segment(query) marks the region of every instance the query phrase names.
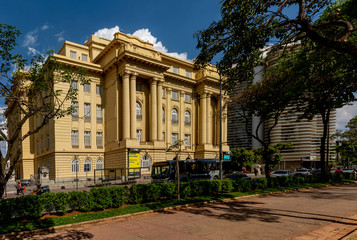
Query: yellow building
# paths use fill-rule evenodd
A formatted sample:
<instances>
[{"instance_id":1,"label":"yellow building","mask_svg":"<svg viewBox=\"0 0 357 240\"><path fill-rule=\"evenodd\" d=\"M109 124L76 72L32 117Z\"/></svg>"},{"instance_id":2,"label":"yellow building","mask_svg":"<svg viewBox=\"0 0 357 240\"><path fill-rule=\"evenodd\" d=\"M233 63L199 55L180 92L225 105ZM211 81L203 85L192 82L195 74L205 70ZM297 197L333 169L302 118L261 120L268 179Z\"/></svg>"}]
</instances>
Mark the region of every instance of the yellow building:
<instances>
[{"instance_id":1,"label":"yellow building","mask_svg":"<svg viewBox=\"0 0 357 240\"><path fill-rule=\"evenodd\" d=\"M129 152L140 152L140 164L142 168L142 174L150 174L149 170L153 162L175 159L176 153L167 150L178 141L183 141L180 159L193 158L218 158L219 152L219 77L215 67L210 66L200 71L192 69L194 64L154 50L153 45L134 36L117 32L111 41L92 35L84 45L65 41L59 52L54 55L59 62L86 69L91 80L89 84L80 85L73 80L72 87L78 89L77 102L67 102L79 110L70 116L50 121L45 127L23 144L23 158L18 167L18 178L26 179L36 175L41 166L49 168L49 180L62 181L73 180L78 173L79 178L93 177L95 169L129 168ZM223 152L229 151L227 144L227 125L226 114L223 114ZM38 119L34 119L29 124L37 124ZM223 106L227 98L223 96ZM69 87L64 85L60 87L65 89Z\"/></svg>"}]
</instances>

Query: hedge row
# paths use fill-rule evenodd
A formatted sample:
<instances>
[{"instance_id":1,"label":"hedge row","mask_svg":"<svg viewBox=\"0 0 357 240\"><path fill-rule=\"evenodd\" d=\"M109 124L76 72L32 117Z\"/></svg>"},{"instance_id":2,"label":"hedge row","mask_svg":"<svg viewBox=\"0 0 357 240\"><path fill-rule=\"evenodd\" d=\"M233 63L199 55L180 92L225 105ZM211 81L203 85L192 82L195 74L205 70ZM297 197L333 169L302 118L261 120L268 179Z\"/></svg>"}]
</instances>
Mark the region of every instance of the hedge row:
<instances>
[{"instance_id":1,"label":"hedge row","mask_svg":"<svg viewBox=\"0 0 357 240\"><path fill-rule=\"evenodd\" d=\"M83 212L99 210L103 210L109 208L116 208L126 204L136 204L150 202L154 202L163 199L175 199L177 192L177 184L169 182L162 183L154 183L139 185L133 185L129 188L123 187L95 187L91 189L89 193L85 191L75 191L67 193L62 192L58 193L45 193L41 195L30 195L9 199L2 199L0 202L0 222L4 222L15 221L19 219L33 219L40 218L45 212L49 213L64 214L70 210L74 210ZM296 176L292 177L260 178L249 180L242 179L238 180L231 180L227 179L221 180L206 180L187 182L182 182L180 186L180 192L181 198L214 195L219 193L240 192L244 192L256 190L263 190L269 187L275 188L279 187L296 186L307 183L338 181L344 179L354 179L354 174L332 174L323 179L319 176Z\"/></svg>"}]
</instances>

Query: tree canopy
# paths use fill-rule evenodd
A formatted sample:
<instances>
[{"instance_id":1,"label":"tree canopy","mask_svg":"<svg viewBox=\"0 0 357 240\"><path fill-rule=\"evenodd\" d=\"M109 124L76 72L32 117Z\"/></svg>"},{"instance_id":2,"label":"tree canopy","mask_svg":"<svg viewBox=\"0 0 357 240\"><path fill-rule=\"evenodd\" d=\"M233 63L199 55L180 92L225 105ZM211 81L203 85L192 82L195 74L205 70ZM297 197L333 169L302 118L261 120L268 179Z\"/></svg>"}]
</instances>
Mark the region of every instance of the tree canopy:
<instances>
[{"instance_id":1,"label":"tree canopy","mask_svg":"<svg viewBox=\"0 0 357 240\"><path fill-rule=\"evenodd\" d=\"M4 24L0 24L0 97L8 106L5 112L5 116L8 124L8 134L1 128L0 135L7 143L8 147L6 156L0 155L0 197L3 195L6 184L13 172L22 154L22 142L28 137L36 133L53 118L59 118L71 113L74 109L68 104L71 100L75 100L77 96L77 90L72 88L70 82L75 80L82 84L90 81L83 69L75 68L59 63L52 55L52 51L49 52L47 57L39 55L34 57L28 61L21 55L13 53L17 44L16 41L21 32L16 27ZM25 130L24 125L34 118L41 119L35 126ZM9 170L4 168L9 161Z\"/></svg>"},{"instance_id":2,"label":"tree canopy","mask_svg":"<svg viewBox=\"0 0 357 240\"><path fill-rule=\"evenodd\" d=\"M347 0L336 4L329 0L277 0L224 0L221 6L221 20L214 22L205 30L198 31L195 35L198 41L197 47L200 51L195 63L196 67L202 67L212 60L215 55L222 54L222 59L218 61L217 67L227 78L226 84L231 87L238 81L242 82L253 78L255 66L261 64L261 58L268 45L271 49L280 49L288 44L295 43L307 38L329 49L333 49L338 52L347 54L356 60L357 56L356 34L357 24L355 19L357 0ZM297 14L291 14L292 9Z\"/></svg>"}]
</instances>

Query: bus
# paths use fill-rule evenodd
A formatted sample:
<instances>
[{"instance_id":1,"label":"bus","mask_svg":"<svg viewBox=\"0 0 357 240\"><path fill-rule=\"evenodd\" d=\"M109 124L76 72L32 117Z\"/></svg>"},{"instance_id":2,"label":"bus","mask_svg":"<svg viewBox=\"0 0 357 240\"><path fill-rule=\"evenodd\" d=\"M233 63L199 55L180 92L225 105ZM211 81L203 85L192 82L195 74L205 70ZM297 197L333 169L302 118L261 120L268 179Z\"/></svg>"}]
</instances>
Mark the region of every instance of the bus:
<instances>
[{"instance_id":1,"label":"bus","mask_svg":"<svg viewBox=\"0 0 357 240\"><path fill-rule=\"evenodd\" d=\"M215 159L189 159L185 160L179 160L180 181L184 182L196 180L206 180L219 179L219 173L220 175L219 166L219 160ZM152 182L163 182L167 181L174 182L176 179L176 168L177 164L176 160L157 162L153 164L151 178L152 176ZM224 160L223 163L223 175L233 171L231 161Z\"/></svg>"}]
</instances>

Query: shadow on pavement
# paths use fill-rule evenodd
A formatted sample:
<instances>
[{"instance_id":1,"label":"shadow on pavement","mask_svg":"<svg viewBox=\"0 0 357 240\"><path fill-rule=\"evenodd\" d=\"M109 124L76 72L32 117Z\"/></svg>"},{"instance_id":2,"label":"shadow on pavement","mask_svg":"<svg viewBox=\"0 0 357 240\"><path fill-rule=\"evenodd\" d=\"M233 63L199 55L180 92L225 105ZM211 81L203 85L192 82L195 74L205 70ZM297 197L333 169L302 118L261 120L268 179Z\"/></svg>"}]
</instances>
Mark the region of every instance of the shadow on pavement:
<instances>
[{"instance_id":1,"label":"shadow on pavement","mask_svg":"<svg viewBox=\"0 0 357 240\"><path fill-rule=\"evenodd\" d=\"M74 230L71 230L64 233L63 232L58 234L59 235L52 235L52 234L56 233L52 230L47 231L45 230L40 233L26 233L15 235L8 238L11 239L32 239L53 240L76 240L87 239L91 239L95 236L93 234L86 232ZM43 235L48 235L50 234L53 236L48 237Z\"/></svg>"},{"instance_id":2,"label":"shadow on pavement","mask_svg":"<svg viewBox=\"0 0 357 240\"><path fill-rule=\"evenodd\" d=\"M298 219L304 219L309 220L322 221L332 223L338 223L348 225L357 226L357 219L346 218L338 216L321 214L308 212L304 212L294 211L282 209L261 208L256 206L252 206L252 202L244 202L240 201L238 202L233 202L223 203L215 205L211 205L195 208L191 208L182 210L189 213L202 215L211 217L219 219L223 219L231 221L246 221L250 219L256 219L263 222L272 222L279 223L282 217L286 217ZM253 204L257 204L256 202Z\"/></svg>"}]
</instances>

